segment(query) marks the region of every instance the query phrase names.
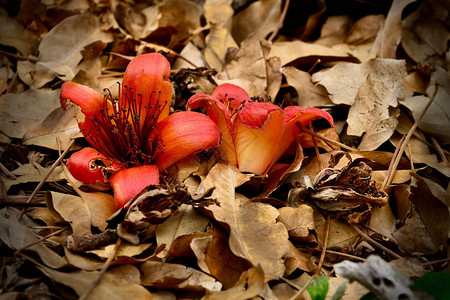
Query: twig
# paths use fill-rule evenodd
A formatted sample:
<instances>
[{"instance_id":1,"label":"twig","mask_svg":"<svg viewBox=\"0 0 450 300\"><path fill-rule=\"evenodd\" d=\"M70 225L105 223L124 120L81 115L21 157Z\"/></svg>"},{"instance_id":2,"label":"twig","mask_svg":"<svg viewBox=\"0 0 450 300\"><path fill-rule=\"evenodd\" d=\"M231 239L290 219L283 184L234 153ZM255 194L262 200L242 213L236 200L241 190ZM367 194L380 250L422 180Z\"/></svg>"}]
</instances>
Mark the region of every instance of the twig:
<instances>
[{"instance_id":1,"label":"twig","mask_svg":"<svg viewBox=\"0 0 450 300\"><path fill-rule=\"evenodd\" d=\"M313 65L307 72L307 73L311 73L314 68L320 63L321 63L321 59L317 59L315 63Z\"/></svg>"},{"instance_id":2,"label":"twig","mask_svg":"<svg viewBox=\"0 0 450 300\"><path fill-rule=\"evenodd\" d=\"M314 146L314 147L318 161L319 166L320 170L323 170L324 168L322 160L320 156L320 152L319 151L317 142L314 136L313 135L311 136ZM311 133L312 132L314 132L311 123L309 125Z\"/></svg>"},{"instance_id":3,"label":"twig","mask_svg":"<svg viewBox=\"0 0 450 300\"><path fill-rule=\"evenodd\" d=\"M401 256L374 240L365 233L358 228L355 224L349 224L361 237L374 246L375 246L394 257L398 259L403 259L403 257Z\"/></svg>"},{"instance_id":4,"label":"twig","mask_svg":"<svg viewBox=\"0 0 450 300\"><path fill-rule=\"evenodd\" d=\"M16 250L15 253L16 254L17 254L24 250L28 248L44 241L51 237L56 235L62 232L63 232L69 228L67 227L65 227L58 230L43 237L39 237L41 238L37 241L27 245L21 248Z\"/></svg>"},{"instance_id":5,"label":"twig","mask_svg":"<svg viewBox=\"0 0 450 300\"><path fill-rule=\"evenodd\" d=\"M326 250L327 253L333 254L345 257L356 260L365 261L367 260L365 259L360 257L345 253L331 250Z\"/></svg>"},{"instance_id":6,"label":"twig","mask_svg":"<svg viewBox=\"0 0 450 300\"><path fill-rule=\"evenodd\" d=\"M9 178L14 180L15 178L16 180L16 176L12 173L0 162L0 168L3 173Z\"/></svg>"},{"instance_id":7,"label":"twig","mask_svg":"<svg viewBox=\"0 0 450 300\"><path fill-rule=\"evenodd\" d=\"M412 155L412 151L410 143L407 144L408 148L408 151L410 159L410 162L411 172L415 172L414 163L414 161Z\"/></svg>"},{"instance_id":8,"label":"twig","mask_svg":"<svg viewBox=\"0 0 450 300\"><path fill-rule=\"evenodd\" d=\"M290 0L286 0L284 5L283 10L280 16L280 18L276 28L271 34L268 39L268 42L272 42L274 38L275 38L279 31L282 27L287 13L290 2Z\"/></svg>"},{"instance_id":9,"label":"twig","mask_svg":"<svg viewBox=\"0 0 450 300\"><path fill-rule=\"evenodd\" d=\"M108 258L100 271L98 276L85 291L80 297L79 300L86 300L89 296L91 293L100 282L106 272L106 271L111 264L116 255L119 248L122 242L123 241L119 238L116 243L114 248L111 254Z\"/></svg>"},{"instance_id":10,"label":"twig","mask_svg":"<svg viewBox=\"0 0 450 300\"><path fill-rule=\"evenodd\" d=\"M433 144L434 148L438 153L440 157L444 162L448 163L448 161L447 157L444 152L442 148L437 141L433 136L430 136L431 142L432 140L432 146Z\"/></svg>"},{"instance_id":11,"label":"twig","mask_svg":"<svg viewBox=\"0 0 450 300\"><path fill-rule=\"evenodd\" d=\"M27 60L33 62L38 62L38 59L34 57L27 57L20 55L9 52L2 50L0 50L0 54L20 60Z\"/></svg>"},{"instance_id":12,"label":"twig","mask_svg":"<svg viewBox=\"0 0 450 300\"><path fill-rule=\"evenodd\" d=\"M412 135L415 130L428 109L431 105L435 98L438 90L439 82L435 82L435 89L433 94L419 117L415 122L408 132L403 142L400 147L398 152L396 156L395 155L391 158L394 162L391 169L391 165L389 166L388 173L389 177L385 178L385 180L381 189L384 190L388 185L389 187L391 183L395 172L408 142Z\"/></svg>"},{"instance_id":13,"label":"twig","mask_svg":"<svg viewBox=\"0 0 450 300\"><path fill-rule=\"evenodd\" d=\"M328 138L320 135L303 127L300 127L300 130L303 132L320 139L328 143L333 144L349 151L358 151L357 149L346 145L340 142L335 141Z\"/></svg>"},{"instance_id":14,"label":"twig","mask_svg":"<svg viewBox=\"0 0 450 300\"><path fill-rule=\"evenodd\" d=\"M450 258L445 258L443 259L437 260L424 263L420 264L422 266L427 266L437 264L443 263L450 262Z\"/></svg>"},{"instance_id":15,"label":"twig","mask_svg":"<svg viewBox=\"0 0 450 300\"><path fill-rule=\"evenodd\" d=\"M111 244L117 240L117 236L115 231L111 230L108 230L98 234L83 236L71 235L67 237L67 243L66 247L70 250L76 252L80 252L82 251L95 249L104 246Z\"/></svg>"},{"instance_id":16,"label":"twig","mask_svg":"<svg viewBox=\"0 0 450 300\"><path fill-rule=\"evenodd\" d=\"M326 220L324 236L323 245L321 254L319 262L317 269L315 273L315 276L319 276L325 257L328 241L329 232L330 224L330 217L331 216L327 215Z\"/></svg>"},{"instance_id":17,"label":"twig","mask_svg":"<svg viewBox=\"0 0 450 300\"><path fill-rule=\"evenodd\" d=\"M312 276L306 284L300 289L298 289L298 290L294 295L289 298L289 300L295 300L302 294L303 294L306 289L306 287L318 276Z\"/></svg>"},{"instance_id":18,"label":"twig","mask_svg":"<svg viewBox=\"0 0 450 300\"><path fill-rule=\"evenodd\" d=\"M388 182L390 175L390 173L393 172L393 168L395 160L395 158L398 154L402 145L403 144L405 140L405 136L402 136L394 152L389 165L388 168L388 169L383 182L381 186L380 190L386 190L384 189L388 186Z\"/></svg>"},{"instance_id":19,"label":"twig","mask_svg":"<svg viewBox=\"0 0 450 300\"><path fill-rule=\"evenodd\" d=\"M40 189L49 177L54 170L62 160L69 151L72 146L75 142L73 138L70 144L69 144L67 148L59 157L53 164L46 175L45 176L40 182L28 199L26 203L30 203L36 195ZM26 208L23 208L21 212L18 217L19 221L23 216L25 212Z\"/></svg>"}]
</instances>

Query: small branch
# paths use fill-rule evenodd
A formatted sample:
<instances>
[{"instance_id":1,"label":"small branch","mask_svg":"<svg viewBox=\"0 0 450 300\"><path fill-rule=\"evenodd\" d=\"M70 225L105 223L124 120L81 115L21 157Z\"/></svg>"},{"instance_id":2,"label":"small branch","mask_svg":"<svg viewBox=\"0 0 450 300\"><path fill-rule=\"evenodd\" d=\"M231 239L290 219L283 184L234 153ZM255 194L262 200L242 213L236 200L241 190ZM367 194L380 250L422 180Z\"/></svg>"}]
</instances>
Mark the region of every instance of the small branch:
<instances>
[{"instance_id":1,"label":"small branch","mask_svg":"<svg viewBox=\"0 0 450 300\"><path fill-rule=\"evenodd\" d=\"M276 28L269 37L268 40L268 42L272 42L274 38L275 38L279 31L282 27L287 13L290 2L290 0L286 0L283 9L282 13L281 13L279 21Z\"/></svg>"},{"instance_id":2,"label":"small branch","mask_svg":"<svg viewBox=\"0 0 450 300\"><path fill-rule=\"evenodd\" d=\"M398 259L403 259L403 257L402 257L396 253L382 245L371 238L365 233L358 228L355 224L349 224L359 235L369 243L394 257Z\"/></svg>"},{"instance_id":3,"label":"small branch","mask_svg":"<svg viewBox=\"0 0 450 300\"><path fill-rule=\"evenodd\" d=\"M388 172L389 177L385 178L381 190L383 190L391 184L395 172L405 149L410 139L418 125L428 109L431 105L435 98L438 90L439 84L437 81L435 84L435 88L434 92L432 96L426 105L418 119L415 122L408 132L403 142L398 145L399 150L396 156L394 155L392 158L391 163L389 167ZM392 161L394 161L393 163L392 165Z\"/></svg>"},{"instance_id":4,"label":"small branch","mask_svg":"<svg viewBox=\"0 0 450 300\"><path fill-rule=\"evenodd\" d=\"M107 230L107 231L97 234L92 235L84 236L71 235L67 237L67 245L66 245L68 249L74 252L78 252L95 249L111 244L117 240L117 236L115 231L111 230Z\"/></svg>"},{"instance_id":5,"label":"small branch","mask_svg":"<svg viewBox=\"0 0 450 300\"><path fill-rule=\"evenodd\" d=\"M324 236L323 245L321 254L319 262L317 269L315 273L315 276L319 276L325 257L328 241L329 232L330 226L330 215L327 215L326 220Z\"/></svg>"},{"instance_id":6,"label":"small branch","mask_svg":"<svg viewBox=\"0 0 450 300\"><path fill-rule=\"evenodd\" d=\"M393 172L393 167L395 162L395 158L396 158L399 152L401 147L403 144L405 140L405 136L402 136L394 152L389 165L388 168L388 169L383 182L381 186L380 190L386 190L384 189L388 186L388 182L390 177L390 173Z\"/></svg>"},{"instance_id":7,"label":"small branch","mask_svg":"<svg viewBox=\"0 0 450 300\"><path fill-rule=\"evenodd\" d=\"M444 152L442 148L436 139L432 136L430 136L431 141L433 146L434 146L433 148L437 151L440 157L444 162L448 163L448 161L447 157Z\"/></svg>"},{"instance_id":8,"label":"small branch","mask_svg":"<svg viewBox=\"0 0 450 300\"><path fill-rule=\"evenodd\" d=\"M9 57L19 60L27 60L33 62L38 62L38 59L34 57L28 57L16 54L2 50L0 50L0 54L2 54Z\"/></svg>"},{"instance_id":9,"label":"small branch","mask_svg":"<svg viewBox=\"0 0 450 300\"><path fill-rule=\"evenodd\" d=\"M344 144L330 139L320 135L314 132L302 127L299 127L301 130L303 132L320 139L326 142L340 147L349 151L358 151L358 149L348 146Z\"/></svg>"},{"instance_id":10,"label":"small branch","mask_svg":"<svg viewBox=\"0 0 450 300\"><path fill-rule=\"evenodd\" d=\"M89 296L91 293L100 282L106 272L106 271L111 264L116 255L119 248L122 242L123 241L119 238L116 243L112 253L103 266L98 276L95 281L94 280L91 284L80 297L79 300L86 300Z\"/></svg>"},{"instance_id":11,"label":"small branch","mask_svg":"<svg viewBox=\"0 0 450 300\"><path fill-rule=\"evenodd\" d=\"M27 203L30 203L36 195L40 189L52 173L62 160L69 151L72 146L75 142L73 138L70 144L69 144L67 148L52 165L48 172L38 185L30 196L27 201ZM18 217L18 221L22 218L24 214L26 209L24 207Z\"/></svg>"},{"instance_id":12,"label":"small branch","mask_svg":"<svg viewBox=\"0 0 450 300\"><path fill-rule=\"evenodd\" d=\"M16 254L17 254L24 250L28 248L44 241L51 237L56 235L62 232L63 232L68 229L68 227L64 227L52 233L40 238L39 240L33 243L27 245L21 248L16 250L15 253Z\"/></svg>"},{"instance_id":13,"label":"small branch","mask_svg":"<svg viewBox=\"0 0 450 300\"><path fill-rule=\"evenodd\" d=\"M362 261L366 261L366 259L356 256L341 252L330 250L326 250L327 253L333 254L345 257L356 260Z\"/></svg>"},{"instance_id":14,"label":"small branch","mask_svg":"<svg viewBox=\"0 0 450 300\"><path fill-rule=\"evenodd\" d=\"M422 266L427 266L437 264L443 263L447 263L450 262L450 258L445 258L443 259L437 260L424 263L420 264Z\"/></svg>"},{"instance_id":15,"label":"small branch","mask_svg":"<svg viewBox=\"0 0 450 300\"><path fill-rule=\"evenodd\" d=\"M322 169L323 171L324 167L322 160L320 156L320 152L319 151L317 142L314 135L311 136L313 141L314 147L318 161L319 167L321 171ZM310 130L313 134L314 133L313 128L311 124L311 123L309 124Z\"/></svg>"}]
</instances>

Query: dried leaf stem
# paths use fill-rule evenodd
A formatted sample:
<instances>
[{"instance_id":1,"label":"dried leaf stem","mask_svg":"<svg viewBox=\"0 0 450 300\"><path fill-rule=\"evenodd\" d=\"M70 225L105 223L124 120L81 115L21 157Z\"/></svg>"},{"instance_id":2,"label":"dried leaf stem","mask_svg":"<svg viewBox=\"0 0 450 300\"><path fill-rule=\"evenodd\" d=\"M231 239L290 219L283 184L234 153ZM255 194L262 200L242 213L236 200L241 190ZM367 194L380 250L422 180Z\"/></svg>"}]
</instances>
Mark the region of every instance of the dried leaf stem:
<instances>
[{"instance_id":1,"label":"dried leaf stem","mask_svg":"<svg viewBox=\"0 0 450 300\"><path fill-rule=\"evenodd\" d=\"M366 259L353 255L341 252L330 250L326 250L327 253L333 254L345 257L351 259L362 261L366 261Z\"/></svg>"},{"instance_id":2,"label":"dried leaf stem","mask_svg":"<svg viewBox=\"0 0 450 300\"><path fill-rule=\"evenodd\" d=\"M303 127L300 127L301 131L308 134L312 136L320 139L326 142L327 143L335 145L340 147L346 150L351 151L358 151L357 149L346 145L340 142L335 141L320 135Z\"/></svg>"},{"instance_id":3,"label":"dried leaf stem","mask_svg":"<svg viewBox=\"0 0 450 300\"><path fill-rule=\"evenodd\" d=\"M75 142L74 138L66 149L53 164L46 175L44 177L39 183L38 185L28 199L26 203L30 203L34 198L39 191L40 189L52 173L62 160L68 152ZM23 216L25 212L26 208L23 208L21 212L18 217L19 221Z\"/></svg>"},{"instance_id":4,"label":"dried leaf stem","mask_svg":"<svg viewBox=\"0 0 450 300\"><path fill-rule=\"evenodd\" d=\"M100 282L106 272L108 268L111 264L113 260L116 256L118 250L122 242L123 241L119 238L116 243L114 248L111 254L106 261L100 271L98 276L84 292L80 297L79 300L86 300L89 296L91 293Z\"/></svg>"},{"instance_id":5,"label":"dried leaf stem","mask_svg":"<svg viewBox=\"0 0 450 300\"><path fill-rule=\"evenodd\" d=\"M394 257L398 259L403 259L403 257L401 256L374 240L365 233L362 230L358 228L358 226L354 224L350 224L351 227L364 239L369 243L375 246Z\"/></svg>"},{"instance_id":6,"label":"dried leaf stem","mask_svg":"<svg viewBox=\"0 0 450 300\"><path fill-rule=\"evenodd\" d=\"M33 62L38 62L38 58L34 57L28 57L12 53L7 51L1 50L0 49L0 54L2 54L9 57L19 60L27 60Z\"/></svg>"},{"instance_id":7,"label":"dried leaf stem","mask_svg":"<svg viewBox=\"0 0 450 300\"><path fill-rule=\"evenodd\" d=\"M432 136L430 136L430 138L432 142L433 147L438 153L440 157L444 162L448 163L448 161L447 157L444 152L444 151L436 139Z\"/></svg>"},{"instance_id":8,"label":"dried leaf stem","mask_svg":"<svg viewBox=\"0 0 450 300\"><path fill-rule=\"evenodd\" d=\"M400 143L397 147L399 150L396 149L396 152L392 158L386 177L380 190L385 190L391 183L394 176L395 170L396 170L407 144L417 127L423 117L428 109L431 105L435 98L439 87L439 82L435 82L435 88L434 92L432 96L426 105L421 114L410 129L407 134L402 143Z\"/></svg>"},{"instance_id":9,"label":"dried leaf stem","mask_svg":"<svg viewBox=\"0 0 450 300\"><path fill-rule=\"evenodd\" d=\"M51 237L63 232L69 228L69 227L66 226L58 230L43 237L39 237L41 238L37 241L27 245L21 248L16 250L15 253L16 254L17 254L26 249L30 247L40 243L46 240Z\"/></svg>"},{"instance_id":10,"label":"dried leaf stem","mask_svg":"<svg viewBox=\"0 0 450 300\"><path fill-rule=\"evenodd\" d=\"M279 31L282 27L284 22L284 20L287 14L288 9L290 2L290 0L286 0L284 5L283 10L280 16L280 18L276 28L271 34L267 40L269 41L267 42L272 42L274 38L275 38Z\"/></svg>"},{"instance_id":11,"label":"dried leaf stem","mask_svg":"<svg viewBox=\"0 0 450 300\"><path fill-rule=\"evenodd\" d=\"M0 162L0 170L9 178L13 180L16 179L16 176L12 173Z\"/></svg>"},{"instance_id":12,"label":"dried leaf stem","mask_svg":"<svg viewBox=\"0 0 450 300\"><path fill-rule=\"evenodd\" d=\"M329 232L330 226L330 215L327 215L326 220L324 236L323 245L321 254L319 262L317 269L315 273L315 276L319 276L325 257L328 241Z\"/></svg>"},{"instance_id":13,"label":"dried leaf stem","mask_svg":"<svg viewBox=\"0 0 450 300\"><path fill-rule=\"evenodd\" d=\"M320 156L320 152L319 151L317 142L315 138L315 136L311 135L312 139L318 162L320 170L323 170L324 168L324 166L322 160ZM309 127L311 132L314 132L311 124L310 122Z\"/></svg>"}]
</instances>

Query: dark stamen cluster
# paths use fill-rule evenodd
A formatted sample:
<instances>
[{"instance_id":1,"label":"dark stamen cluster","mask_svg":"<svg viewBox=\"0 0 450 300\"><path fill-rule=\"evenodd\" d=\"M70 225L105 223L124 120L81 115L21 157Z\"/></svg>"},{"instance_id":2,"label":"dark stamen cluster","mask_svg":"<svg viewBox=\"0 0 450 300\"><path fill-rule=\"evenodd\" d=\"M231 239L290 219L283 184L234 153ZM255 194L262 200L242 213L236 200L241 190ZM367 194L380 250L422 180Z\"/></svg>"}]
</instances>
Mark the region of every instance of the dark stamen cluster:
<instances>
[{"instance_id":1,"label":"dark stamen cluster","mask_svg":"<svg viewBox=\"0 0 450 300\"><path fill-rule=\"evenodd\" d=\"M161 148L161 142L158 138L156 129L159 116L161 112L167 103L160 104L160 92L153 91L148 102L156 104L148 106L143 103L142 94L138 94L136 99L132 87L124 86L125 91L123 95L126 99L114 98L109 90L105 89L106 93L100 115L95 115L91 119L95 126L96 132L91 132L90 136L95 144L93 146L111 159L113 159L123 164L127 167L145 165L150 163L156 151ZM119 97L121 97L121 88L119 83ZM152 101L152 97L157 97L156 101Z\"/></svg>"}]
</instances>

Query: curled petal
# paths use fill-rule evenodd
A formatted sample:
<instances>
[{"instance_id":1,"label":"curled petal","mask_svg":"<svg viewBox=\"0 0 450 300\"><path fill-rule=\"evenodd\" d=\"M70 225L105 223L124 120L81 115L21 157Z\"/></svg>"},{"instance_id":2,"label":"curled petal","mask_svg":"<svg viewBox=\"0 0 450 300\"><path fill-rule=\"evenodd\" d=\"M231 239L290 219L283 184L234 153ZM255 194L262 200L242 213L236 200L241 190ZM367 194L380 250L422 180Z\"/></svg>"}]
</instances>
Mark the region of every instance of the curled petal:
<instances>
[{"instance_id":1,"label":"curled petal","mask_svg":"<svg viewBox=\"0 0 450 300\"><path fill-rule=\"evenodd\" d=\"M172 96L172 87L169 79L170 75L170 65L166 58L160 54L156 53L150 53L137 56L127 65L122 84L122 89L121 106L125 108L130 107L129 102L136 99L138 103L137 107L138 113L143 121L148 111L153 113L152 108L160 104L162 110L159 115L159 121L167 117L169 113L169 106Z\"/></svg>"},{"instance_id":2,"label":"curled petal","mask_svg":"<svg viewBox=\"0 0 450 300\"><path fill-rule=\"evenodd\" d=\"M261 102L251 102L246 105L239 111L238 115L238 119L240 119L242 123L251 128L257 128L261 129L263 128L271 113L277 111L282 112L280 108L274 104Z\"/></svg>"},{"instance_id":3,"label":"curled petal","mask_svg":"<svg viewBox=\"0 0 450 300\"><path fill-rule=\"evenodd\" d=\"M249 102L250 98L247 92L242 88L233 84L225 83L218 86L215 90L212 95L213 98L218 99L223 103L225 103L231 110L235 110L239 108L244 101L248 100Z\"/></svg>"},{"instance_id":4,"label":"curled petal","mask_svg":"<svg viewBox=\"0 0 450 300\"><path fill-rule=\"evenodd\" d=\"M285 116L283 128L279 146L275 158L276 161L281 157L288 148L296 139L300 132L300 130L296 124L296 123L300 123L302 127L308 126L310 122L316 119L325 118L329 122L332 127L334 127L334 124L332 116L324 110L316 108L302 108L298 106L289 106L284 109Z\"/></svg>"},{"instance_id":5,"label":"curled petal","mask_svg":"<svg viewBox=\"0 0 450 300\"><path fill-rule=\"evenodd\" d=\"M161 142L161 148L156 157L155 163L162 171L166 168L179 160L192 154L218 146L220 142L220 133L215 123L207 116L200 113L188 111L174 113L159 123L157 128Z\"/></svg>"},{"instance_id":6,"label":"curled petal","mask_svg":"<svg viewBox=\"0 0 450 300\"><path fill-rule=\"evenodd\" d=\"M275 154L279 141L281 135L283 122L284 118L282 110L277 106L267 103L251 103L244 107L234 123L235 137L234 137L238 162L239 170L261 175L265 174L273 163Z\"/></svg>"},{"instance_id":7,"label":"curled petal","mask_svg":"<svg viewBox=\"0 0 450 300\"><path fill-rule=\"evenodd\" d=\"M159 184L159 174L158 167L153 165L144 165L146 166L141 166L122 170L114 174L109 180L114 192L114 197L117 210L121 208L126 204L142 191L145 188L150 185L155 185Z\"/></svg>"},{"instance_id":8,"label":"curled petal","mask_svg":"<svg viewBox=\"0 0 450 300\"><path fill-rule=\"evenodd\" d=\"M216 152L219 160L237 166L236 152L231 132L232 132L232 126L230 113L224 105L219 101L211 96L204 94L196 94L189 99L186 105L187 110L203 107L206 111L208 115L216 124L222 136L221 142Z\"/></svg>"},{"instance_id":9,"label":"curled petal","mask_svg":"<svg viewBox=\"0 0 450 300\"><path fill-rule=\"evenodd\" d=\"M71 155L67 163L67 167L74 178L84 183L88 184L101 182L106 184L108 175L116 172L120 170L120 166L116 163L107 158L99 153L96 149L90 147L86 147L75 153Z\"/></svg>"}]
</instances>

